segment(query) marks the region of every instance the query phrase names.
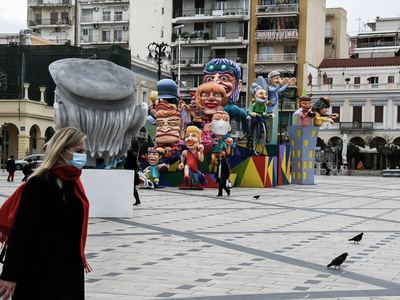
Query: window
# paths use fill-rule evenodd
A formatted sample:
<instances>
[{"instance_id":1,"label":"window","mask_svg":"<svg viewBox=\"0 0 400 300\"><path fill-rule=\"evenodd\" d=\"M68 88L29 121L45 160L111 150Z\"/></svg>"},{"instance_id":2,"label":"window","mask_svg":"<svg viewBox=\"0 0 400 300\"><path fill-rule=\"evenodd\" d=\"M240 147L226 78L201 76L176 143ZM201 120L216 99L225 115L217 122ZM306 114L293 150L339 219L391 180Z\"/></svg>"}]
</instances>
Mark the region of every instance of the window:
<instances>
[{"instance_id":1,"label":"window","mask_svg":"<svg viewBox=\"0 0 400 300\"><path fill-rule=\"evenodd\" d=\"M164 28L163 26L160 33L160 37L163 38L164 36Z\"/></svg>"},{"instance_id":2,"label":"window","mask_svg":"<svg viewBox=\"0 0 400 300\"><path fill-rule=\"evenodd\" d=\"M82 35L85 36L89 35L89 29L82 29Z\"/></svg>"},{"instance_id":3,"label":"window","mask_svg":"<svg viewBox=\"0 0 400 300\"><path fill-rule=\"evenodd\" d=\"M117 21L122 21L122 11L115 11L114 16L114 20Z\"/></svg>"},{"instance_id":4,"label":"window","mask_svg":"<svg viewBox=\"0 0 400 300\"><path fill-rule=\"evenodd\" d=\"M58 14L57 12L55 13L52 12L50 17L50 21L52 25L57 24L58 20Z\"/></svg>"},{"instance_id":5,"label":"window","mask_svg":"<svg viewBox=\"0 0 400 300\"><path fill-rule=\"evenodd\" d=\"M194 31L200 31L204 30L204 23L194 23Z\"/></svg>"},{"instance_id":6,"label":"window","mask_svg":"<svg viewBox=\"0 0 400 300\"><path fill-rule=\"evenodd\" d=\"M333 114L335 113L339 115L339 118L337 119L335 119L335 123L340 121L340 106L332 106L332 114Z\"/></svg>"},{"instance_id":7,"label":"window","mask_svg":"<svg viewBox=\"0 0 400 300\"><path fill-rule=\"evenodd\" d=\"M221 23L223 22L219 23L216 23L216 28L217 32L216 37L219 38L225 38L226 34L226 24L225 22Z\"/></svg>"},{"instance_id":8,"label":"window","mask_svg":"<svg viewBox=\"0 0 400 300\"><path fill-rule=\"evenodd\" d=\"M240 13L245 14L247 14L249 7L249 1L247 0L240 0L239 5L239 9Z\"/></svg>"},{"instance_id":9,"label":"window","mask_svg":"<svg viewBox=\"0 0 400 300\"><path fill-rule=\"evenodd\" d=\"M110 30L103 30L102 33L102 41L104 42L108 42L112 41L110 39Z\"/></svg>"},{"instance_id":10,"label":"window","mask_svg":"<svg viewBox=\"0 0 400 300\"><path fill-rule=\"evenodd\" d=\"M400 105L398 105L397 108L397 123L400 123Z\"/></svg>"},{"instance_id":11,"label":"window","mask_svg":"<svg viewBox=\"0 0 400 300\"><path fill-rule=\"evenodd\" d=\"M360 84L360 77L354 77L354 84Z\"/></svg>"},{"instance_id":12,"label":"window","mask_svg":"<svg viewBox=\"0 0 400 300\"><path fill-rule=\"evenodd\" d=\"M238 25L238 32L239 32L238 36L242 38L244 37L244 32L245 34L244 27L245 27L243 22L239 22Z\"/></svg>"},{"instance_id":13,"label":"window","mask_svg":"<svg viewBox=\"0 0 400 300\"><path fill-rule=\"evenodd\" d=\"M383 123L383 106L375 106L375 122L378 123Z\"/></svg>"},{"instance_id":14,"label":"window","mask_svg":"<svg viewBox=\"0 0 400 300\"><path fill-rule=\"evenodd\" d=\"M111 11L103 11L102 14L102 20L105 21L111 21Z\"/></svg>"},{"instance_id":15,"label":"window","mask_svg":"<svg viewBox=\"0 0 400 300\"><path fill-rule=\"evenodd\" d=\"M388 83L394 83L394 76L388 76Z\"/></svg>"},{"instance_id":16,"label":"window","mask_svg":"<svg viewBox=\"0 0 400 300\"><path fill-rule=\"evenodd\" d=\"M142 99L141 103L147 103L147 99L149 99L148 96L148 92L147 90L143 90L142 93Z\"/></svg>"},{"instance_id":17,"label":"window","mask_svg":"<svg viewBox=\"0 0 400 300\"><path fill-rule=\"evenodd\" d=\"M195 0L195 10L196 10L195 14L204 14L204 0Z\"/></svg>"},{"instance_id":18,"label":"window","mask_svg":"<svg viewBox=\"0 0 400 300\"><path fill-rule=\"evenodd\" d=\"M199 75L193 75L193 87L197 88L199 86L203 83L203 75L201 74Z\"/></svg>"},{"instance_id":19,"label":"window","mask_svg":"<svg viewBox=\"0 0 400 300\"><path fill-rule=\"evenodd\" d=\"M273 61L274 59L274 47L272 46L261 46L259 50L260 56L260 61Z\"/></svg>"},{"instance_id":20,"label":"window","mask_svg":"<svg viewBox=\"0 0 400 300\"><path fill-rule=\"evenodd\" d=\"M224 10L222 11L226 10L227 5L227 1L226 0L224 1L219 0L221 1L217 1L217 10Z\"/></svg>"},{"instance_id":21,"label":"window","mask_svg":"<svg viewBox=\"0 0 400 300\"><path fill-rule=\"evenodd\" d=\"M325 37L329 37L333 36L332 31L332 23L330 22L326 22L325 25Z\"/></svg>"},{"instance_id":22,"label":"window","mask_svg":"<svg viewBox=\"0 0 400 300\"><path fill-rule=\"evenodd\" d=\"M194 63L197 64L203 64L203 49L204 51L203 47L195 47L195 52Z\"/></svg>"},{"instance_id":23,"label":"window","mask_svg":"<svg viewBox=\"0 0 400 300\"><path fill-rule=\"evenodd\" d=\"M65 24L69 25L69 13L67 12L61 12L61 24Z\"/></svg>"},{"instance_id":24,"label":"window","mask_svg":"<svg viewBox=\"0 0 400 300\"><path fill-rule=\"evenodd\" d=\"M122 30L115 30L114 33L114 41L118 41L121 42L122 40Z\"/></svg>"},{"instance_id":25,"label":"window","mask_svg":"<svg viewBox=\"0 0 400 300\"><path fill-rule=\"evenodd\" d=\"M356 122L361 123L362 121L362 106L353 106L353 122Z\"/></svg>"},{"instance_id":26,"label":"window","mask_svg":"<svg viewBox=\"0 0 400 300\"><path fill-rule=\"evenodd\" d=\"M215 49L215 58L225 58L225 49Z\"/></svg>"},{"instance_id":27,"label":"window","mask_svg":"<svg viewBox=\"0 0 400 300\"><path fill-rule=\"evenodd\" d=\"M328 84L332 85L333 83L333 78L327 78L327 84Z\"/></svg>"},{"instance_id":28,"label":"window","mask_svg":"<svg viewBox=\"0 0 400 300\"><path fill-rule=\"evenodd\" d=\"M161 10L161 15L164 15L164 7L162 7Z\"/></svg>"}]
</instances>

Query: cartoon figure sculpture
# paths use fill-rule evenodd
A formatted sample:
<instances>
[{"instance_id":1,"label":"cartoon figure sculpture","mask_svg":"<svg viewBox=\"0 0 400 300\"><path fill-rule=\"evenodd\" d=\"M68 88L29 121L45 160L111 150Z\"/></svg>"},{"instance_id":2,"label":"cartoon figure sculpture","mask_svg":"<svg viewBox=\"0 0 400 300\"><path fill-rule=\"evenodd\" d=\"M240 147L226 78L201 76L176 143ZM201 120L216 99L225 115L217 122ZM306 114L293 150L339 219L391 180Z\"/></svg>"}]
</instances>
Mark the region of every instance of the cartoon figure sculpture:
<instances>
[{"instance_id":1,"label":"cartoon figure sculpture","mask_svg":"<svg viewBox=\"0 0 400 300\"><path fill-rule=\"evenodd\" d=\"M227 104L229 100L226 96L226 91L221 85L216 83L211 82L209 83L205 83L201 85L197 88L195 96L197 104L202 110L204 114L203 117L204 121L207 123L211 122L213 115L218 111L223 110L223 106Z\"/></svg>"},{"instance_id":2,"label":"cartoon figure sculpture","mask_svg":"<svg viewBox=\"0 0 400 300\"><path fill-rule=\"evenodd\" d=\"M226 92L226 95L229 99L229 103L225 105L224 110L229 113L230 119L241 119L242 123L242 128L246 135L249 131L246 111L240 108L234 104L237 100L242 89L241 72L240 68L237 64L230 60L224 59L213 59L207 63L203 71L204 81L205 83L209 82L213 82L219 84L223 86Z\"/></svg>"},{"instance_id":3,"label":"cartoon figure sculpture","mask_svg":"<svg viewBox=\"0 0 400 300\"><path fill-rule=\"evenodd\" d=\"M195 126L201 129L203 128L204 124L204 122L202 118L202 109L198 106L195 95L195 92L190 92L191 98L191 103L189 106L185 105L184 108L187 113L191 115L192 119L190 123L187 125L191 126Z\"/></svg>"},{"instance_id":4,"label":"cartoon figure sculpture","mask_svg":"<svg viewBox=\"0 0 400 300\"><path fill-rule=\"evenodd\" d=\"M189 126L186 130L186 134L185 143L188 150L184 150L182 153L181 163L179 165L178 169L180 170L184 169L184 182L186 186L190 186L190 181L196 186L200 184L204 185L208 184L204 174L199 170L198 165L198 161L204 161L204 146L200 142L202 134L201 130L195 126Z\"/></svg>"},{"instance_id":5,"label":"cartoon figure sculpture","mask_svg":"<svg viewBox=\"0 0 400 300\"><path fill-rule=\"evenodd\" d=\"M269 89L268 91L269 95L269 99L272 103L272 104L268 109L268 111L272 112L277 105L278 103L278 93L283 92L290 85L294 85L296 82L296 78L287 79L289 78L287 78L281 79L280 74L281 73L277 71L273 71L268 74L268 79Z\"/></svg>"},{"instance_id":6,"label":"cartoon figure sculpture","mask_svg":"<svg viewBox=\"0 0 400 300\"><path fill-rule=\"evenodd\" d=\"M254 127L257 122L264 122L265 126L268 133L268 128L267 124L265 120L270 118L274 118L275 116L274 114L267 112L268 106L272 105L272 102L268 101L268 90L264 90L261 86L256 83L253 83L250 90L251 95L254 97L255 101L252 105L248 113L251 118L251 125L250 134L252 134ZM269 136L266 137L266 142L269 142Z\"/></svg>"},{"instance_id":7,"label":"cartoon figure sculpture","mask_svg":"<svg viewBox=\"0 0 400 300\"><path fill-rule=\"evenodd\" d=\"M70 126L78 129L87 135L86 145L88 154L87 166L95 166L97 158L103 158L107 165L115 158L124 155L131 145L131 139L137 135L146 122L147 112L147 103L138 105L135 92L137 81L135 76L130 70L109 61L71 58L54 61L49 67L49 71L57 86L55 92L57 100L54 104L54 119L57 129Z\"/></svg>"},{"instance_id":8,"label":"cartoon figure sculpture","mask_svg":"<svg viewBox=\"0 0 400 300\"><path fill-rule=\"evenodd\" d=\"M164 161L171 165L180 159L180 155L184 144L183 137L184 139L184 132L182 126L182 120L181 115L178 111L174 110L166 110L165 109L157 111L156 116L157 116L156 123L156 130L155 141L157 145L156 149L164 154ZM163 104L157 104L160 105L165 105Z\"/></svg>"},{"instance_id":9,"label":"cartoon figure sculpture","mask_svg":"<svg viewBox=\"0 0 400 300\"><path fill-rule=\"evenodd\" d=\"M153 183L154 187L158 187L159 180L160 174L160 169L164 167L168 169L169 165L164 163L159 164L160 159L161 157L161 153L157 150L149 147L148 152L148 160L150 165L146 168L145 168L143 172L146 173L146 171L150 170L150 172L149 177L151 182Z\"/></svg>"},{"instance_id":10,"label":"cartoon figure sculpture","mask_svg":"<svg viewBox=\"0 0 400 300\"><path fill-rule=\"evenodd\" d=\"M149 115L155 119L156 119L156 109L155 109L157 104L156 101L158 96L158 92L156 91L152 91L149 96L150 99L152 103L149 107L148 112Z\"/></svg>"},{"instance_id":11,"label":"cartoon figure sculpture","mask_svg":"<svg viewBox=\"0 0 400 300\"><path fill-rule=\"evenodd\" d=\"M308 97L306 94L305 90L304 90L302 95L303 96L299 97L298 96L301 109L299 112L299 116L298 123L299 126L309 126L311 122L311 119L315 117L315 112L314 114L311 110L312 103L311 102L312 93Z\"/></svg>"},{"instance_id":12,"label":"cartoon figure sculpture","mask_svg":"<svg viewBox=\"0 0 400 300\"><path fill-rule=\"evenodd\" d=\"M335 113L331 115L327 115L327 109L330 108L330 98L328 97L322 97L312 106L312 111L315 112L314 122L314 126L322 126L324 122L329 122L334 125L334 119L339 117L339 115Z\"/></svg>"},{"instance_id":13,"label":"cartoon figure sculpture","mask_svg":"<svg viewBox=\"0 0 400 300\"><path fill-rule=\"evenodd\" d=\"M215 160L218 158L219 154L225 155L231 153L231 147L233 143L233 138L227 138L224 140L225 135L231 130L230 122L230 118L227 112L223 111L219 111L214 114L212 121L212 130L217 140L217 144L213 145L211 152L212 151L210 169L213 173L215 165Z\"/></svg>"},{"instance_id":14,"label":"cartoon figure sculpture","mask_svg":"<svg viewBox=\"0 0 400 300\"><path fill-rule=\"evenodd\" d=\"M176 86L175 82L169 79L163 79L157 82L157 90L158 94L157 99L158 99L158 103L156 107L156 113L160 110L168 110L181 111L186 103L182 100L181 100L178 94L177 86Z\"/></svg>"}]
</instances>

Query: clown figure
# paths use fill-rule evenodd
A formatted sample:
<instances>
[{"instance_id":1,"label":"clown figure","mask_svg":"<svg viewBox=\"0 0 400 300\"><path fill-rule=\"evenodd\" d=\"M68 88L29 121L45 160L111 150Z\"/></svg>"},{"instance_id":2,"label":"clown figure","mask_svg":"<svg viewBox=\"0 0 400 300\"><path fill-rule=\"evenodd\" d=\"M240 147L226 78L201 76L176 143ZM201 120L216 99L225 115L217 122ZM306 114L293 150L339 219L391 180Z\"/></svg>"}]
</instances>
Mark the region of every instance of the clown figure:
<instances>
[{"instance_id":1,"label":"clown figure","mask_svg":"<svg viewBox=\"0 0 400 300\"><path fill-rule=\"evenodd\" d=\"M204 145L200 144L202 133L200 129L195 126L189 126L186 131L185 143L188 150L184 150L182 153L181 162L178 167L179 171L180 170L184 169L184 182L186 186L189 186L191 181L196 187L200 182L203 186L207 184L207 181L204 175L198 168L198 161L204 161Z\"/></svg>"}]
</instances>

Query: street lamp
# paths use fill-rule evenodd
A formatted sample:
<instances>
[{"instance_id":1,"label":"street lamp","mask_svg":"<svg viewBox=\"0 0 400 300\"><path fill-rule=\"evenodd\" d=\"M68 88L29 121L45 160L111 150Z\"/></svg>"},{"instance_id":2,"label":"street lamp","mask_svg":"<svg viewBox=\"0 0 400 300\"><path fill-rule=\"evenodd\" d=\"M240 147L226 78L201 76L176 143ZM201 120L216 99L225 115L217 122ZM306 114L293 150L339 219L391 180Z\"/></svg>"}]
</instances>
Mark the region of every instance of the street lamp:
<instances>
[{"instance_id":1,"label":"street lamp","mask_svg":"<svg viewBox=\"0 0 400 300\"><path fill-rule=\"evenodd\" d=\"M7 134L7 129L8 125L5 121L3 124L2 132L3 138L2 145L3 143L3 173L5 170L5 159L6 157L5 152L6 148Z\"/></svg>"},{"instance_id":2,"label":"street lamp","mask_svg":"<svg viewBox=\"0 0 400 300\"><path fill-rule=\"evenodd\" d=\"M177 29L179 31L178 40L178 80L178 91L180 90L181 82L180 77L181 59L181 28L185 27L184 26L183 24L181 25L175 26L174 29Z\"/></svg>"},{"instance_id":3,"label":"street lamp","mask_svg":"<svg viewBox=\"0 0 400 300\"><path fill-rule=\"evenodd\" d=\"M163 43L157 43L153 42L148 45L149 54L147 58L151 59L154 57L155 60L158 65L158 81L162 80L161 79L161 70L162 60L167 57L167 53L169 55L171 51L171 46L166 43L162 42Z\"/></svg>"}]
</instances>

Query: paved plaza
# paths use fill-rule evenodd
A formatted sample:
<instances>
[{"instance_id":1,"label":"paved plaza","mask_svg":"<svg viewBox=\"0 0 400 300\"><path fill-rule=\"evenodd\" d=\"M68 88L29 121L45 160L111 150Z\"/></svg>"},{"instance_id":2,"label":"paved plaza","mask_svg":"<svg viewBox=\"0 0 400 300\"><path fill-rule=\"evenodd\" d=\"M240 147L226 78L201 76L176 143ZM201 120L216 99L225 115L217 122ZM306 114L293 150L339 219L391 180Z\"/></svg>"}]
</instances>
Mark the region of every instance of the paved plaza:
<instances>
[{"instance_id":1,"label":"paved plaza","mask_svg":"<svg viewBox=\"0 0 400 300\"><path fill-rule=\"evenodd\" d=\"M111 218L90 218L86 254L93 271L86 275L86 299L182 299L227 300L252 299L400 299L400 207L399 178L357 176L315 176L315 185L290 185L273 188L233 188L230 197L216 197L217 189L191 190L181 190L169 187L153 190L138 190L143 204L133 207L133 219ZM17 171L14 184L6 181L7 172L0 171L0 204L21 184L22 173ZM349 256L340 269L326 268L331 259L347 251ZM364 231L364 237L358 245L347 240L352 237ZM261 195L258 200L251 198L256 195Z\"/></svg>"}]
</instances>

